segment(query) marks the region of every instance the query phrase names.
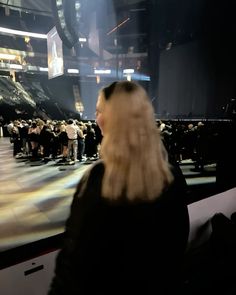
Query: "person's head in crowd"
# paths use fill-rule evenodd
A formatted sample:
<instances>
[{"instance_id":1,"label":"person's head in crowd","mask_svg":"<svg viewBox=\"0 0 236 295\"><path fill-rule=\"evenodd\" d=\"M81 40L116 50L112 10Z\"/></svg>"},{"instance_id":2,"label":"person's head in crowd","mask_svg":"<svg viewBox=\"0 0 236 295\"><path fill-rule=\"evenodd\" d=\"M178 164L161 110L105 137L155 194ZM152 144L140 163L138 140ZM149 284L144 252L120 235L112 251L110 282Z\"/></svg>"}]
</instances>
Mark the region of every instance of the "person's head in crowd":
<instances>
[{"instance_id":1,"label":"person's head in crowd","mask_svg":"<svg viewBox=\"0 0 236 295\"><path fill-rule=\"evenodd\" d=\"M20 123L18 120L14 120L13 124L14 124L15 127L18 127Z\"/></svg>"},{"instance_id":2,"label":"person's head in crowd","mask_svg":"<svg viewBox=\"0 0 236 295\"><path fill-rule=\"evenodd\" d=\"M68 122L69 126L70 125L74 124L74 120L73 119L69 119Z\"/></svg>"},{"instance_id":3,"label":"person's head in crowd","mask_svg":"<svg viewBox=\"0 0 236 295\"><path fill-rule=\"evenodd\" d=\"M93 131L92 124L90 123L91 124L86 124L87 132L89 132Z\"/></svg>"},{"instance_id":4,"label":"person's head in crowd","mask_svg":"<svg viewBox=\"0 0 236 295\"><path fill-rule=\"evenodd\" d=\"M194 126L191 122L189 125L188 123L188 129L191 130L195 127Z\"/></svg>"},{"instance_id":5,"label":"person's head in crowd","mask_svg":"<svg viewBox=\"0 0 236 295\"><path fill-rule=\"evenodd\" d=\"M197 125L199 127L203 127L204 125L205 124L201 121L199 121Z\"/></svg>"},{"instance_id":6,"label":"person's head in crowd","mask_svg":"<svg viewBox=\"0 0 236 295\"><path fill-rule=\"evenodd\" d=\"M65 124L61 124L59 127L61 132L65 132L66 130L66 125Z\"/></svg>"},{"instance_id":7,"label":"person's head in crowd","mask_svg":"<svg viewBox=\"0 0 236 295\"><path fill-rule=\"evenodd\" d=\"M35 121L33 121L31 125L31 127L34 128L32 129L37 128L37 122Z\"/></svg>"},{"instance_id":8,"label":"person's head in crowd","mask_svg":"<svg viewBox=\"0 0 236 295\"><path fill-rule=\"evenodd\" d=\"M38 118L37 121L37 125L38 125L41 130L45 124L45 123L42 119Z\"/></svg>"},{"instance_id":9,"label":"person's head in crowd","mask_svg":"<svg viewBox=\"0 0 236 295\"><path fill-rule=\"evenodd\" d=\"M103 136L100 153L105 165L105 171L102 188L102 193L105 198L119 199L119 198L125 190L128 200L155 200L172 180L172 176L168 162L168 157L161 140L160 134L156 126L156 122L153 108L146 92L143 87L133 82L125 81L121 81L113 83L99 92L96 108L96 120L102 132Z\"/></svg>"}]
</instances>

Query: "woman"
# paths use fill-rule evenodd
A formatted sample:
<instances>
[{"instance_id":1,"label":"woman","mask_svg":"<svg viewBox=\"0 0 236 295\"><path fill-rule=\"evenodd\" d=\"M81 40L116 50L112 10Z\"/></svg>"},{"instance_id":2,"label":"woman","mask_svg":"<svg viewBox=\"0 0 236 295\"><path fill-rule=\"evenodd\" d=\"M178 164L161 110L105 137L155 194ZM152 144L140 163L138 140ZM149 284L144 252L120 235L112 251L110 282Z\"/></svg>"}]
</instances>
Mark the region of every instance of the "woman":
<instances>
[{"instance_id":1,"label":"woman","mask_svg":"<svg viewBox=\"0 0 236 295\"><path fill-rule=\"evenodd\" d=\"M39 145L40 135L41 129L43 125L36 124L35 120L29 128L28 133L31 148L32 152L32 155L31 160L34 161L38 159L38 153Z\"/></svg>"},{"instance_id":2,"label":"woman","mask_svg":"<svg viewBox=\"0 0 236 295\"><path fill-rule=\"evenodd\" d=\"M178 171L170 167L166 153L156 126L153 109L145 91L142 87L132 82L122 81L115 82L101 90L98 97L96 113L97 122L101 129L103 136L101 147L101 160L96 162L79 183L72 204L70 216L66 225L65 240L64 245L57 258L55 274L49 294L146 294L176 294L179 281L178 275L181 269L181 263L187 243L189 228L189 221L187 207L184 202L185 193L182 178L178 179Z\"/></svg>"}]
</instances>

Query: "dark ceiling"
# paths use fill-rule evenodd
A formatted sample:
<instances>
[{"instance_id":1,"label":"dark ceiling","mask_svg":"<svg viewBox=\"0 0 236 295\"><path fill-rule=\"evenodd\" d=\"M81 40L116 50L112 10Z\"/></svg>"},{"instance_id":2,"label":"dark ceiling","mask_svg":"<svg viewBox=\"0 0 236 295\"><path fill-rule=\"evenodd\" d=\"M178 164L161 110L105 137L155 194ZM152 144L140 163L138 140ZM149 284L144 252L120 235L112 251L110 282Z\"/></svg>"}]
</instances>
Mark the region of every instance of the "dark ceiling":
<instances>
[{"instance_id":1,"label":"dark ceiling","mask_svg":"<svg viewBox=\"0 0 236 295\"><path fill-rule=\"evenodd\" d=\"M36 14L38 13L39 14L52 15L51 6L51 1L49 0L42 0L38 1L30 0L7 0L3 1L1 0L0 3L0 5L5 7L7 6L11 9L19 10L21 11L28 12L32 12Z\"/></svg>"},{"instance_id":2,"label":"dark ceiling","mask_svg":"<svg viewBox=\"0 0 236 295\"><path fill-rule=\"evenodd\" d=\"M96 9L97 15L97 26L100 31L100 38L103 48L112 54L143 53L148 53L148 47L155 42L161 51L167 49L169 45L174 46L195 40L201 39L211 46L208 48L214 47L214 51L232 51L234 42L232 41L236 33L236 24L234 15L235 9L234 1L230 0L226 0L220 3L213 0L116 0L91 0L89 1L84 1L85 6L84 17L80 25L81 34L87 36L89 33L92 17L91 13ZM1 9L0 12L0 25L34 32L47 33L56 24L52 14L51 0L6 0L0 2ZM10 13L11 18L7 17L7 12L5 7L11 8ZM112 31L116 26L119 26L116 30Z\"/></svg>"},{"instance_id":3,"label":"dark ceiling","mask_svg":"<svg viewBox=\"0 0 236 295\"><path fill-rule=\"evenodd\" d=\"M116 0L112 1L100 0L95 0L85 1L81 0L84 8L83 13L83 17L79 29L84 36L88 35L92 14L92 12L96 10L97 14L97 27L104 32L103 33L106 38L104 45L107 45L107 49L113 53L112 50L114 46L114 38L122 39L120 43L127 44L123 50L128 50L128 47L136 46L139 42L142 48L144 40L146 39L142 39L142 34L145 38L147 31L147 21L146 16L147 12L146 5L148 1L142 0ZM55 21L52 10L51 0L42 0L38 1L30 0L8 0L4 1L0 1L0 6L2 6L0 24L5 27L32 31L33 32L47 33L55 25ZM116 30L116 32L109 35L107 33L122 22L129 17L129 21ZM8 14L12 18L7 18ZM15 18L15 23L11 20ZM147 49L141 48L142 51Z\"/></svg>"},{"instance_id":4,"label":"dark ceiling","mask_svg":"<svg viewBox=\"0 0 236 295\"><path fill-rule=\"evenodd\" d=\"M185 39L193 38L205 31L212 33L219 32L219 34L227 29L229 33L235 33L235 23L234 19L235 5L233 0L227 0L219 2L212 0L124 0L90 0L83 3L93 3L96 10L100 11L105 10L107 18L109 10L106 6L115 7L116 15L115 19L113 13L113 20L116 19L117 23L124 21L126 17L130 17L130 20L118 30L120 35L133 35L147 33L149 21L146 16L147 12L157 16L154 21L158 24L157 30L162 41L180 42ZM40 14L47 15L52 17L51 0L42 0L38 1L32 0L0 0L0 6L7 7L18 10L22 12L31 12L35 15ZM112 28L112 21L106 18L99 20L106 31Z\"/></svg>"},{"instance_id":5,"label":"dark ceiling","mask_svg":"<svg viewBox=\"0 0 236 295\"><path fill-rule=\"evenodd\" d=\"M78 41L73 50L65 47L63 53L65 60L65 69L72 68L77 68L81 71L79 77L87 81L91 78L95 67L112 69L115 74L111 79L123 77L123 69L134 69L138 76L150 77L151 95L156 92L156 84L159 78L158 69L159 62L158 56L173 55L180 49L189 45L198 44L208 68L213 82L217 85L212 101L220 100L224 95L225 90L229 89L228 96L235 92L236 62L236 46L234 40L236 33L235 4L233 0L225 0L220 2L213 0L144 0L140 1L130 0L79 0L85 3L83 17L79 26L80 33L87 37L91 32L93 23L98 32L99 46L111 55L106 60L90 48L88 43L81 46ZM55 18L52 13L50 0L14 1L0 1L0 26L9 28L20 29L24 31L43 33L48 33L51 28L55 26ZM47 44L46 40L31 39L31 43L35 57L29 56L25 59L26 65L47 66ZM24 38L11 35L1 35L1 47L20 50L29 53ZM231 86L222 82L231 79ZM96 11L96 22L94 17ZM179 45L186 44L186 46Z\"/></svg>"},{"instance_id":6,"label":"dark ceiling","mask_svg":"<svg viewBox=\"0 0 236 295\"><path fill-rule=\"evenodd\" d=\"M42 0L38 1L32 0L6 0L4 1L0 1L0 5L9 7L12 9L31 12L48 15L52 15L51 4L51 0ZM114 1L110 1L115 7L119 8L124 7L128 5L134 5L141 2L144 2L144 0L112 0ZM94 2L96 6L96 3L100 0L96 1L90 0L89 2Z\"/></svg>"}]
</instances>

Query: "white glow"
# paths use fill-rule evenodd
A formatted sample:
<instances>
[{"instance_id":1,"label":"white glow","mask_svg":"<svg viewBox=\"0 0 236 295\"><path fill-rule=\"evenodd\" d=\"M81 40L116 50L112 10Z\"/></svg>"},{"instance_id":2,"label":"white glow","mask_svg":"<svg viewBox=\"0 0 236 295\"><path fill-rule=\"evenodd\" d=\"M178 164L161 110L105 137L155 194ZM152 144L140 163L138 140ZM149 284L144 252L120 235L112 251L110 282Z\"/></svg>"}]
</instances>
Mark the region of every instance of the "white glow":
<instances>
[{"instance_id":1,"label":"white glow","mask_svg":"<svg viewBox=\"0 0 236 295\"><path fill-rule=\"evenodd\" d=\"M134 73L134 69L124 69L123 72L125 74L130 74Z\"/></svg>"},{"instance_id":2,"label":"white glow","mask_svg":"<svg viewBox=\"0 0 236 295\"><path fill-rule=\"evenodd\" d=\"M11 64L8 66L12 69L23 69L22 65L16 64Z\"/></svg>"},{"instance_id":3,"label":"white glow","mask_svg":"<svg viewBox=\"0 0 236 295\"><path fill-rule=\"evenodd\" d=\"M0 54L0 59L3 59L12 60L16 59L16 55L1 53Z\"/></svg>"},{"instance_id":4,"label":"white glow","mask_svg":"<svg viewBox=\"0 0 236 295\"><path fill-rule=\"evenodd\" d=\"M127 80L130 81L132 80L132 78L130 74L127 75Z\"/></svg>"},{"instance_id":5,"label":"white glow","mask_svg":"<svg viewBox=\"0 0 236 295\"><path fill-rule=\"evenodd\" d=\"M27 66L28 70L33 71L37 71L38 69L38 67L36 66L29 65Z\"/></svg>"},{"instance_id":6,"label":"white glow","mask_svg":"<svg viewBox=\"0 0 236 295\"><path fill-rule=\"evenodd\" d=\"M100 76L98 74L96 77L96 83L99 84L101 79L100 80Z\"/></svg>"},{"instance_id":7,"label":"white glow","mask_svg":"<svg viewBox=\"0 0 236 295\"><path fill-rule=\"evenodd\" d=\"M166 46L166 50L170 50L172 47L172 42L169 42Z\"/></svg>"},{"instance_id":8,"label":"white glow","mask_svg":"<svg viewBox=\"0 0 236 295\"><path fill-rule=\"evenodd\" d=\"M79 72L79 70L77 69L68 69L67 72L73 74L78 74Z\"/></svg>"},{"instance_id":9,"label":"white glow","mask_svg":"<svg viewBox=\"0 0 236 295\"><path fill-rule=\"evenodd\" d=\"M80 37L79 40L79 42L87 42L87 39L85 38Z\"/></svg>"},{"instance_id":10,"label":"white glow","mask_svg":"<svg viewBox=\"0 0 236 295\"><path fill-rule=\"evenodd\" d=\"M46 67L39 67L39 71L47 72L48 70L48 68Z\"/></svg>"},{"instance_id":11,"label":"white glow","mask_svg":"<svg viewBox=\"0 0 236 295\"><path fill-rule=\"evenodd\" d=\"M94 72L94 74L111 74L111 70L99 70L95 69Z\"/></svg>"},{"instance_id":12,"label":"white glow","mask_svg":"<svg viewBox=\"0 0 236 295\"><path fill-rule=\"evenodd\" d=\"M29 32L17 30L5 28L4 27L0 27L0 32L13 35L25 36L32 37L36 38L47 39L47 35L46 34L42 34Z\"/></svg>"}]
</instances>

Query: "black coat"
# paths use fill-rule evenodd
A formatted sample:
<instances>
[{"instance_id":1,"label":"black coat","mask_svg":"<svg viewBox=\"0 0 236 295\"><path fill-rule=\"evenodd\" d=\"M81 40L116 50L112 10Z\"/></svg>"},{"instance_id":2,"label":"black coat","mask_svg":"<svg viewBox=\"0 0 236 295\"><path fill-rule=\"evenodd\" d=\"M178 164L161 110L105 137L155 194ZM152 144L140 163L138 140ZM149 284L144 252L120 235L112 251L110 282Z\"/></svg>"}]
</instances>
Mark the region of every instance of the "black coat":
<instances>
[{"instance_id":1,"label":"black coat","mask_svg":"<svg viewBox=\"0 0 236 295\"><path fill-rule=\"evenodd\" d=\"M101 184L104 172L104 166L102 161L98 161L86 176L80 181L72 203L70 216L66 224L64 245L57 258L56 263L55 275L48 295L99 294L119 295L126 294L161 294L165 295L177 290L177 286L181 268L181 263L186 247L189 230L189 220L187 207L184 201L184 192L181 180L175 181L167 191L154 202L127 203L129 202L111 203L101 197Z\"/></svg>"}]
</instances>

